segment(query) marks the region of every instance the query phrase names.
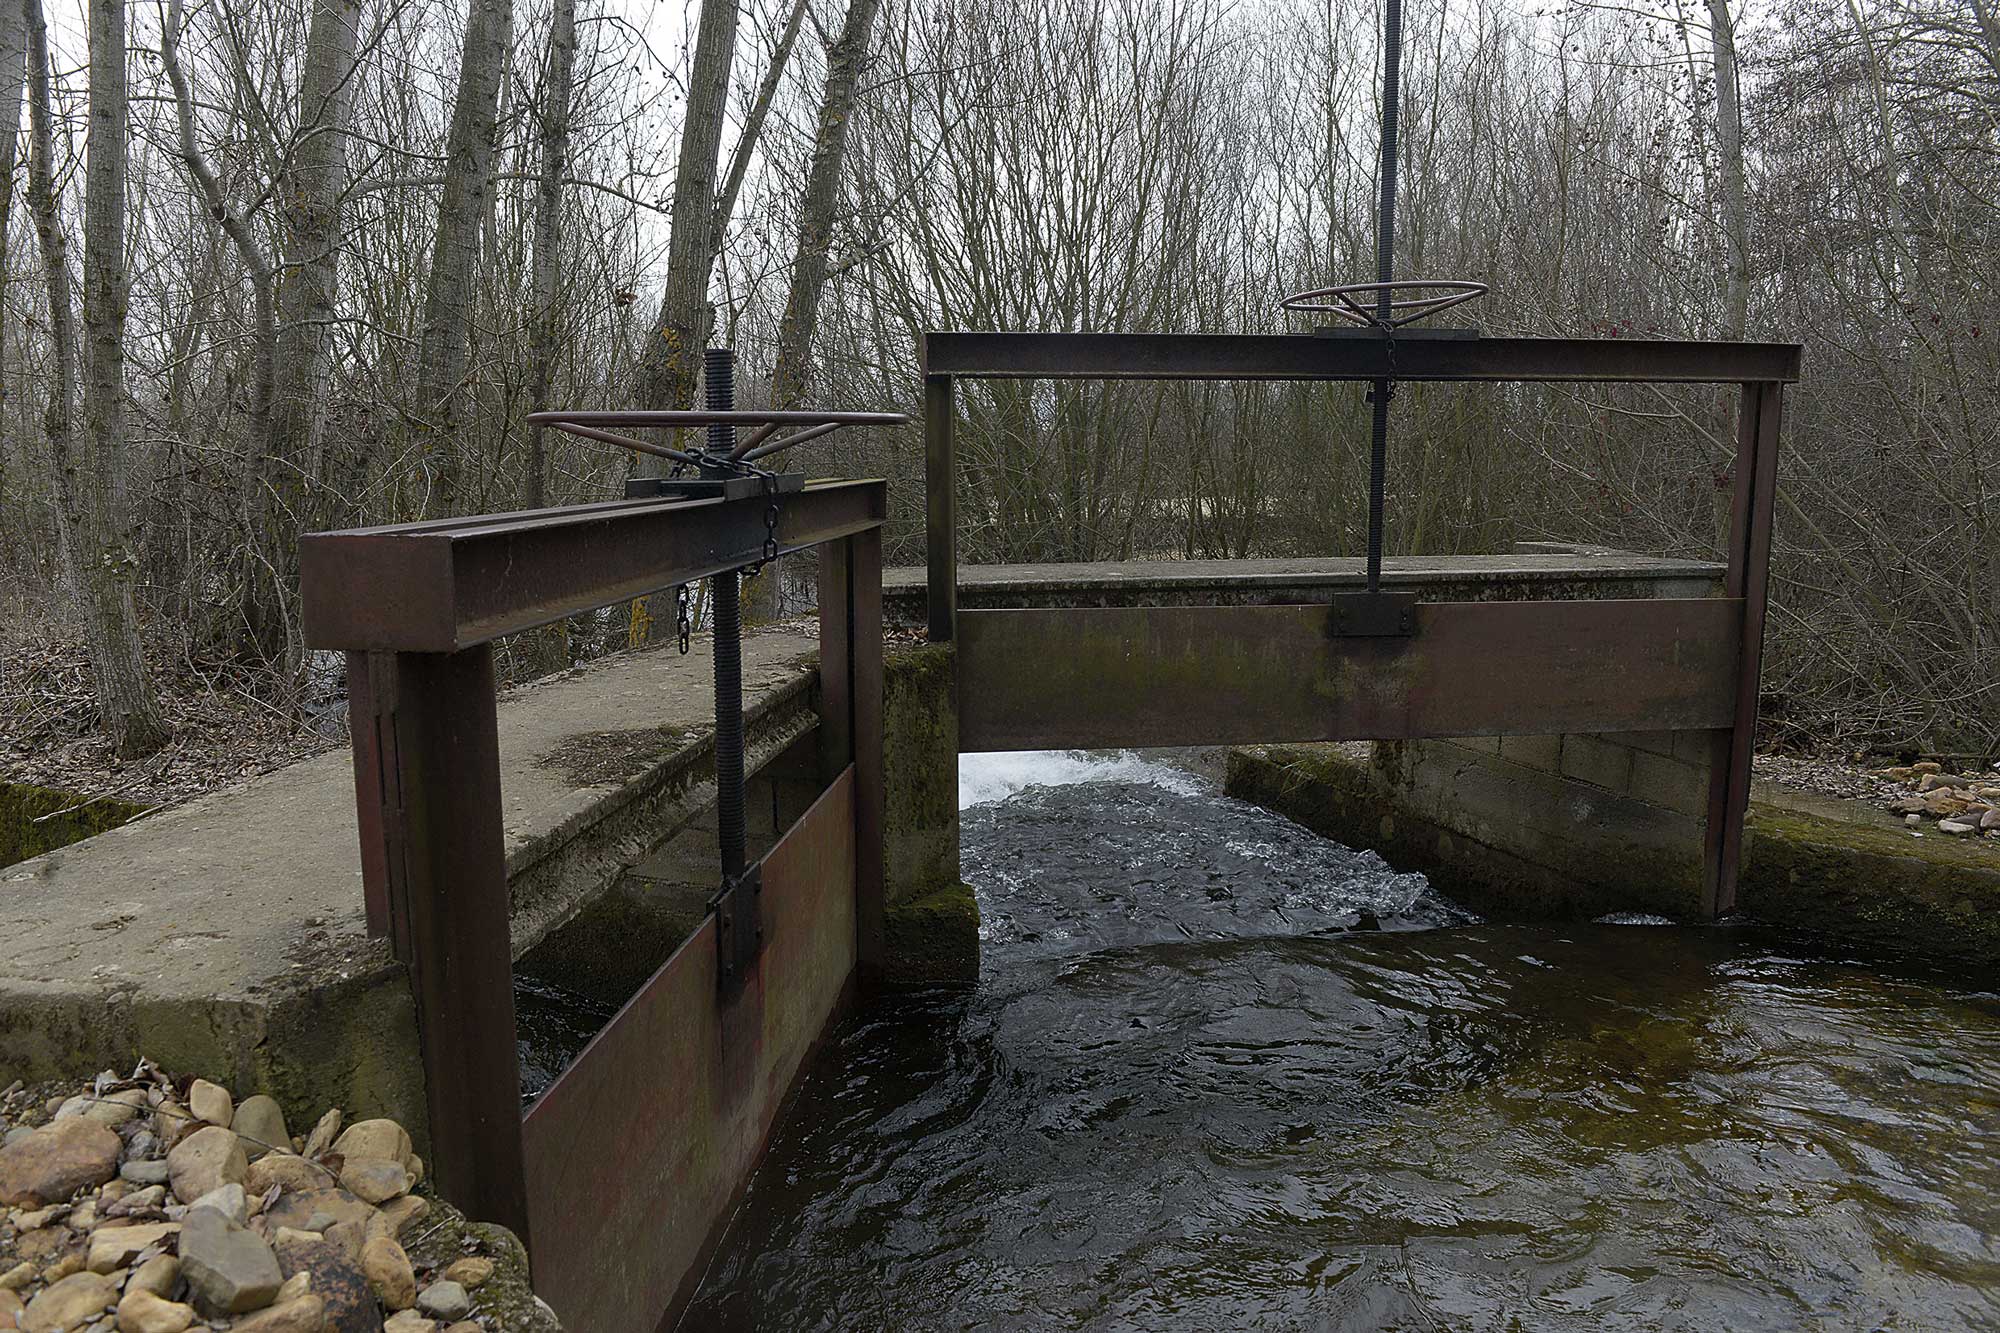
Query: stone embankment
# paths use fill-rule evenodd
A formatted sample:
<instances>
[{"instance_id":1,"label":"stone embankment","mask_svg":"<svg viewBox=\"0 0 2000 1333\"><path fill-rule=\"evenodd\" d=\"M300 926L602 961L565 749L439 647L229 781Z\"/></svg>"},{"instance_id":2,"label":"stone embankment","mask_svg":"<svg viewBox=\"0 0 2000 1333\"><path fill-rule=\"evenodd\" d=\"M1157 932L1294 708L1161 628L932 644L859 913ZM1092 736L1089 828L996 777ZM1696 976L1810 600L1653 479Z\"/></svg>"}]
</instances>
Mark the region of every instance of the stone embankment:
<instances>
[{"instance_id":1,"label":"stone embankment","mask_svg":"<svg viewBox=\"0 0 2000 1333\"><path fill-rule=\"evenodd\" d=\"M328 1110L303 1136L293 1136L276 1101L260 1094L236 1104L227 1089L202 1079L172 1078L144 1062L130 1079L102 1075L84 1092L10 1086L0 1104L0 1333L182 1333L194 1329L255 1333L561 1333L555 1316L529 1291L525 1251L505 1228L473 1224L442 1202L418 1192L425 1169L402 1125L383 1118L344 1124L340 1109Z\"/></svg>"},{"instance_id":2,"label":"stone embankment","mask_svg":"<svg viewBox=\"0 0 2000 1333\"><path fill-rule=\"evenodd\" d=\"M1970 775L1949 773L1936 761L1877 770L1880 776L1911 789L1911 793L1891 801L1886 808L1902 816L1907 827L1920 830L1928 823L1940 834L1964 838L1986 837L2000 842L2000 772Z\"/></svg>"}]
</instances>

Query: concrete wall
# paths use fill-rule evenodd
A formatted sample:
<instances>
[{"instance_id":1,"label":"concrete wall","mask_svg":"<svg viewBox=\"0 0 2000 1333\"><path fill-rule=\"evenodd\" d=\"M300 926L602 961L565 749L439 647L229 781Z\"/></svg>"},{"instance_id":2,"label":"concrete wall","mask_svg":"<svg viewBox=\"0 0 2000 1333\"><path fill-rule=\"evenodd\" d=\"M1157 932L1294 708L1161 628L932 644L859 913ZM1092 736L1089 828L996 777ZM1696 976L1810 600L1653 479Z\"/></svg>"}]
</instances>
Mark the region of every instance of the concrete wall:
<instances>
[{"instance_id":1,"label":"concrete wall","mask_svg":"<svg viewBox=\"0 0 2000 1333\"><path fill-rule=\"evenodd\" d=\"M885 656L884 717L886 959L881 979L891 985L963 985L977 980L979 911L971 888L961 880L957 782L958 724L954 646L924 644L892 651Z\"/></svg>"}]
</instances>

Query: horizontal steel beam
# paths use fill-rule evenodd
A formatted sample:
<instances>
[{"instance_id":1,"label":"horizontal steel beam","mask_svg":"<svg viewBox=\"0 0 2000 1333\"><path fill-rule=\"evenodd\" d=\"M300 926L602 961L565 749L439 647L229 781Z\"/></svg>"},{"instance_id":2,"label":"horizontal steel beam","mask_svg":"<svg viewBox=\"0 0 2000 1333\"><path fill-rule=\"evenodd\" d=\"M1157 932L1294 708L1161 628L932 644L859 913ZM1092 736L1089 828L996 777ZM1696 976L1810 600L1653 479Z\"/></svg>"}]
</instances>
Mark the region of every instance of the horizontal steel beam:
<instances>
[{"instance_id":1,"label":"horizontal steel beam","mask_svg":"<svg viewBox=\"0 0 2000 1333\"><path fill-rule=\"evenodd\" d=\"M931 332L924 337L924 367L927 375L978 378L1322 380L1637 382L1793 382L1799 378L1801 348L1797 344L1706 342L1639 339L1429 338L1406 336L1397 340L1392 351L1381 337L1308 334L1236 335L1099 333Z\"/></svg>"},{"instance_id":2,"label":"horizontal steel beam","mask_svg":"<svg viewBox=\"0 0 2000 1333\"><path fill-rule=\"evenodd\" d=\"M305 641L309 647L353 651L450 652L753 562L761 558L766 534L767 498L758 496L737 500L627 501L308 535L301 540L300 567ZM805 490L782 498L775 533L782 554L881 526L886 516L886 482L866 480L809 483Z\"/></svg>"},{"instance_id":3,"label":"horizontal steel beam","mask_svg":"<svg viewBox=\"0 0 2000 1333\"><path fill-rule=\"evenodd\" d=\"M1410 637L1333 638L1327 605L961 610L957 616L961 751L1137 747L1726 727L1735 720L1740 600L1715 598L1419 604Z\"/></svg>"}]
</instances>

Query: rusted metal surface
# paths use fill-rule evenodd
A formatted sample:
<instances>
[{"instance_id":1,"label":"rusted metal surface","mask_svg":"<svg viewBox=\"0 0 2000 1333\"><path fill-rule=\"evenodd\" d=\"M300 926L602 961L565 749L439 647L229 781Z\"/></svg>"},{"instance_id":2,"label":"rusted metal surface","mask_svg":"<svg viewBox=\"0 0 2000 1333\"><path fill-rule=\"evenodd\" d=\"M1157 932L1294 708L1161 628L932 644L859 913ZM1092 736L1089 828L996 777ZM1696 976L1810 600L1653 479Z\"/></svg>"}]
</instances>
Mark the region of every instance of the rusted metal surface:
<instances>
[{"instance_id":1,"label":"rusted metal surface","mask_svg":"<svg viewBox=\"0 0 2000 1333\"><path fill-rule=\"evenodd\" d=\"M397 755L394 725L396 701L395 657L389 654L347 653L348 704L367 930L370 937L391 937L395 957L408 962L407 922L392 915L392 904L404 897L400 888L391 890L391 876L402 873L404 850L399 784L401 769Z\"/></svg>"},{"instance_id":2,"label":"rusted metal surface","mask_svg":"<svg viewBox=\"0 0 2000 1333\"><path fill-rule=\"evenodd\" d=\"M1546 339L1509 337L1397 341L1316 337L1304 334L1238 335L1180 334L960 332L927 333L923 352L928 376L1073 379L1410 380L1738 383L1797 380L1801 348L1795 344L1734 343L1628 339Z\"/></svg>"},{"instance_id":3,"label":"rusted metal surface","mask_svg":"<svg viewBox=\"0 0 2000 1333\"><path fill-rule=\"evenodd\" d=\"M954 636L957 558L956 549L957 511L954 386L950 377L937 375L925 376L926 520L928 580L928 636L931 642L949 642Z\"/></svg>"},{"instance_id":4,"label":"rusted metal surface","mask_svg":"<svg viewBox=\"0 0 2000 1333\"><path fill-rule=\"evenodd\" d=\"M518 1110L519 1087L492 649L482 646L452 654L402 653L394 664L396 691L391 720L397 764L392 797L400 806L402 838L384 845L401 863L390 875L393 914L405 917L407 958L417 1010L436 1187L470 1216L503 1223L534 1244L527 1211Z\"/></svg>"},{"instance_id":5,"label":"rusted metal surface","mask_svg":"<svg viewBox=\"0 0 2000 1333\"><path fill-rule=\"evenodd\" d=\"M301 540L300 559L305 639L309 647L346 650L447 652L764 559L767 503L763 496L739 500L631 501L311 535ZM797 551L879 525L886 516L886 483L870 480L815 483L784 501L775 530L780 553Z\"/></svg>"},{"instance_id":6,"label":"rusted metal surface","mask_svg":"<svg viewBox=\"0 0 2000 1333\"><path fill-rule=\"evenodd\" d=\"M885 955L883 835L886 797L883 745L883 701L884 679L881 574L882 549L880 528L847 539L851 595L850 682L854 763L855 879L857 945L861 963L866 970L879 967Z\"/></svg>"},{"instance_id":7,"label":"rusted metal surface","mask_svg":"<svg viewBox=\"0 0 2000 1333\"><path fill-rule=\"evenodd\" d=\"M728 1001L718 994L713 919L687 940L529 1111L524 1122L535 1285L569 1328L604 1333L653 1330L684 1304L719 1233L763 1149L784 1097L843 994L855 962L855 775L842 775L763 860L766 943L741 992Z\"/></svg>"},{"instance_id":8,"label":"rusted metal surface","mask_svg":"<svg viewBox=\"0 0 2000 1333\"><path fill-rule=\"evenodd\" d=\"M1735 718L1740 600L1722 598L1419 604L1412 637L1334 638L1326 605L964 611L958 616L961 751L1190 745L1717 727Z\"/></svg>"},{"instance_id":9,"label":"rusted metal surface","mask_svg":"<svg viewBox=\"0 0 2000 1333\"><path fill-rule=\"evenodd\" d=\"M851 578L852 565L847 541L827 543L818 549L819 687L818 763L820 780L826 784L853 762Z\"/></svg>"},{"instance_id":10,"label":"rusted metal surface","mask_svg":"<svg viewBox=\"0 0 2000 1333\"><path fill-rule=\"evenodd\" d=\"M1775 384L1745 385L1740 410L1726 593L1743 608L1737 632L1743 647L1734 711L1727 730L1718 732L1712 764L1706 846L1708 866L1703 905L1714 916L1734 911L1744 823L1749 799L1767 605L1773 516L1782 422L1782 387Z\"/></svg>"}]
</instances>

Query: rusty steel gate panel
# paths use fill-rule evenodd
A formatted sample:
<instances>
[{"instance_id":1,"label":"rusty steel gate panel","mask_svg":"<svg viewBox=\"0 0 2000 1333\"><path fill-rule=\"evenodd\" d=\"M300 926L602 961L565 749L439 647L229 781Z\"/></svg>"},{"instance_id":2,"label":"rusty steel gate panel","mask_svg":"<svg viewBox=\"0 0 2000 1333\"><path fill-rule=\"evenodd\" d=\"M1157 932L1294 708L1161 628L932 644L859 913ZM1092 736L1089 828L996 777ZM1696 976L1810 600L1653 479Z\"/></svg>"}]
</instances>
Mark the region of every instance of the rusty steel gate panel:
<instances>
[{"instance_id":1,"label":"rusty steel gate panel","mask_svg":"<svg viewBox=\"0 0 2000 1333\"><path fill-rule=\"evenodd\" d=\"M1226 606L979 610L958 612L961 751L1135 747L1727 727L1735 716L1740 600L1718 598L1417 604L1410 636L1336 637L1329 605Z\"/></svg>"},{"instance_id":2,"label":"rusty steel gate panel","mask_svg":"<svg viewBox=\"0 0 2000 1333\"><path fill-rule=\"evenodd\" d=\"M716 919L710 915L530 1109L522 1126L535 1286L569 1328L600 1333L648 1333L684 1304L768 1138L783 1099L848 987L856 962L856 775L850 766L764 858L762 883L765 948L734 998L717 988Z\"/></svg>"}]
</instances>

